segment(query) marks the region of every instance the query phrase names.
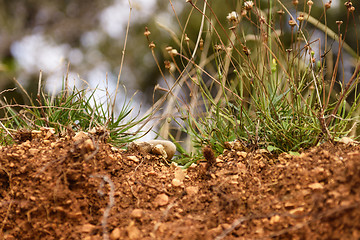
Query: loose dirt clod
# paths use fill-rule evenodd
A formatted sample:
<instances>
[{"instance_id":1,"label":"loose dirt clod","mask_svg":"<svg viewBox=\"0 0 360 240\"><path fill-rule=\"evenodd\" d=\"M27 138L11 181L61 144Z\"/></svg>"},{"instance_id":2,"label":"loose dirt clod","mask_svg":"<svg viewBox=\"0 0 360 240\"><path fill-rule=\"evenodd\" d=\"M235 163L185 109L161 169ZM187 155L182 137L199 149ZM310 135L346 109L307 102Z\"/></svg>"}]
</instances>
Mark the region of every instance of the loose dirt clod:
<instances>
[{"instance_id":1,"label":"loose dirt clod","mask_svg":"<svg viewBox=\"0 0 360 240\"><path fill-rule=\"evenodd\" d=\"M145 212L141 209L134 209L131 213L130 217L131 216L133 218L137 219L141 219L143 217L144 213Z\"/></svg>"},{"instance_id":2,"label":"loose dirt clod","mask_svg":"<svg viewBox=\"0 0 360 240\"><path fill-rule=\"evenodd\" d=\"M120 228L116 228L111 232L110 237L111 240L116 240L121 238L121 232Z\"/></svg>"},{"instance_id":3,"label":"loose dirt clod","mask_svg":"<svg viewBox=\"0 0 360 240\"><path fill-rule=\"evenodd\" d=\"M201 150L203 151L203 155L207 162L206 165L206 170L209 171L212 166L216 163L216 159L213 151L210 146L206 146Z\"/></svg>"},{"instance_id":4,"label":"loose dirt clod","mask_svg":"<svg viewBox=\"0 0 360 240\"><path fill-rule=\"evenodd\" d=\"M136 227L134 222L131 222L127 228L126 229L128 237L128 239L139 239L141 236L141 231Z\"/></svg>"},{"instance_id":5,"label":"loose dirt clod","mask_svg":"<svg viewBox=\"0 0 360 240\"><path fill-rule=\"evenodd\" d=\"M157 195L154 201L154 205L157 206L163 206L167 205L169 201L169 197L165 194L161 194Z\"/></svg>"},{"instance_id":6,"label":"loose dirt clod","mask_svg":"<svg viewBox=\"0 0 360 240\"><path fill-rule=\"evenodd\" d=\"M182 181L178 180L180 179L175 178L173 179L171 184L173 185L171 186L177 187L181 186L183 184Z\"/></svg>"}]
</instances>

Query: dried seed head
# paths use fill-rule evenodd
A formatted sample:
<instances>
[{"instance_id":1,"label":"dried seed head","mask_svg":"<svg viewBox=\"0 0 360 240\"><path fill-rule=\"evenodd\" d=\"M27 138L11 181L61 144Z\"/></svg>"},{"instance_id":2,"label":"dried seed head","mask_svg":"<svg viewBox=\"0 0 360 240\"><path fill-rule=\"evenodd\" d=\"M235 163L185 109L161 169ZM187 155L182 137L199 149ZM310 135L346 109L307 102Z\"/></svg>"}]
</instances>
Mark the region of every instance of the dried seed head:
<instances>
[{"instance_id":1,"label":"dried seed head","mask_svg":"<svg viewBox=\"0 0 360 240\"><path fill-rule=\"evenodd\" d=\"M167 60L165 61L164 62L165 68L170 72L174 72L176 70L175 65L175 64Z\"/></svg>"},{"instance_id":2,"label":"dried seed head","mask_svg":"<svg viewBox=\"0 0 360 240\"><path fill-rule=\"evenodd\" d=\"M168 46L164 49L168 52L171 52L173 48L170 46Z\"/></svg>"},{"instance_id":3,"label":"dried seed head","mask_svg":"<svg viewBox=\"0 0 360 240\"><path fill-rule=\"evenodd\" d=\"M292 18L290 21L289 19L289 24L292 28L293 27L297 24L296 23Z\"/></svg>"},{"instance_id":4,"label":"dried seed head","mask_svg":"<svg viewBox=\"0 0 360 240\"><path fill-rule=\"evenodd\" d=\"M251 52L246 46L243 46L243 51L247 57L248 56L252 53Z\"/></svg>"},{"instance_id":5,"label":"dried seed head","mask_svg":"<svg viewBox=\"0 0 360 240\"><path fill-rule=\"evenodd\" d=\"M188 36L187 35L186 33L184 39L186 42L189 42L190 40Z\"/></svg>"},{"instance_id":6,"label":"dried seed head","mask_svg":"<svg viewBox=\"0 0 360 240\"><path fill-rule=\"evenodd\" d=\"M282 10L278 10L277 12L279 15L283 15L284 13L285 12L281 9Z\"/></svg>"},{"instance_id":7,"label":"dried seed head","mask_svg":"<svg viewBox=\"0 0 360 240\"><path fill-rule=\"evenodd\" d=\"M171 55L177 55L178 53L179 52L175 49L172 49L170 52Z\"/></svg>"},{"instance_id":8,"label":"dried seed head","mask_svg":"<svg viewBox=\"0 0 360 240\"><path fill-rule=\"evenodd\" d=\"M299 2L298 0L293 0L292 2L294 6L297 6Z\"/></svg>"},{"instance_id":9,"label":"dried seed head","mask_svg":"<svg viewBox=\"0 0 360 240\"><path fill-rule=\"evenodd\" d=\"M336 21L336 24L339 26L344 22L342 21Z\"/></svg>"},{"instance_id":10,"label":"dried seed head","mask_svg":"<svg viewBox=\"0 0 360 240\"><path fill-rule=\"evenodd\" d=\"M247 11L251 10L253 8L254 4L254 2L252 1L246 1L245 3L244 1L244 6Z\"/></svg>"},{"instance_id":11,"label":"dried seed head","mask_svg":"<svg viewBox=\"0 0 360 240\"><path fill-rule=\"evenodd\" d=\"M169 70L171 68L171 64L170 61L166 60L164 62L165 68Z\"/></svg>"},{"instance_id":12,"label":"dried seed head","mask_svg":"<svg viewBox=\"0 0 360 240\"><path fill-rule=\"evenodd\" d=\"M199 46L199 48L202 52L203 49L204 43L203 39L200 39Z\"/></svg>"},{"instance_id":13,"label":"dried seed head","mask_svg":"<svg viewBox=\"0 0 360 240\"><path fill-rule=\"evenodd\" d=\"M146 26L145 29L144 36L148 37L151 33Z\"/></svg>"},{"instance_id":14,"label":"dried seed head","mask_svg":"<svg viewBox=\"0 0 360 240\"><path fill-rule=\"evenodd\" d=\"M153 49L154 47L155 49L155 45L152 41L149 45L149 48Z\"/></svg>"},{"instance_id":15,"label":"dried seed head","mask_svg":"<svg viewBox=\"0 0 360 240\"><path fill-rule=\"evenodd\" d=\"M297 19L298 19L299 22L302 22L304 19L304 15L302 14L300 14Z\"/></svg>"},{"instance_id":16,"label":"dried seed head","mask_svg":"<svg viewBox=\"0 0 360 240\"><path fill-rule=\"evenodd\" d=\"M348 12L353 13L355 11L355 7L353 6L351 1L350 0L348 1L344 4L347 8L348 10Z\"/></svg>"},{"instance_id":17,"label":"dried seed head","mask_svg":"<svg viewBox=\"0 0 360 240\"><path fill-rule=\"evenodd\" d=\"M259 21L261 22L259 23L263 23L262 24L266 22L266 20L264 16L260 16Z\"/></svg>"},{"instance_id":18,"label":"dried seed head","mask_svg":"<svg viewBox=\"0 0 360 240\"><path fill-rule=\"evenodd\" d=\"M247 10L246 9L242 9L240 15L242 16L246 16L247 12Z\"/></svg>"},{"instance_id":19,"label":"dried seed head","mask_svg":"<svg viewBox=\"0 0 360 240\"><path fill-rule=\"evenodd\" d=\"M186 0L186 3L191 3L192 5L192 0Z\"/></svg>"},{"instance_id":20,"label":"dried seed head","mask_svg":"<svg viewBox=\"0 0 360 240\"><path fill-rule=\"evenodd\" d=\"M239 17L237 13L238 12L232 11L233 12L229 13L227 17L226 17L228 21L234 24L234 23L238 23L239 21Z\"/></svg>"},{"instance_id":21,"label":"dried seed head","mask_svg":"<svg viewBox=\"0 0 360 240\"><path fill-rule=\"evenodd\" d=\"M217 51L222 51L223 50L223 46L221 45L216 44L214 47L214 50Z\"/></svg>"},{"instance_id":22,"label":"dried seed head","mask_svg":"<svg viewBox=\"0 0 360 240\"><path fill-rule=\"evenodd\" d=\"M350 0L346 2L345 3L344 5L349 9L351 6L352 8L352 2Z\"/></svg>"},{"instance_id":23,"label":"dried seed head","mask_svg":"<svg viewBox=\"0 0 360 240\"><path fill-rule=\"evenodd\" d=\"M169 71L172 73L175 72L176 68L175 64L172 62L171 62Z\"/></svg>"},{"instance_id":24,"label":"dried seed head","mask_svg":"<svg viewBox=\"0 0 360 240\"><path fill-rule=\"evenodd\" d=\"M309 7L310 9L312 7L313 3L313 1L312 0L308 0L307 3L307 4Z\"/></svg>"},{"instance_id":25,"label":"dried seed head","mask_svg":"<svg viewBox=\"0 0 360 240\"><path fill-rule=\"evenodd\" d=\"M332 1L330 0L329 2L325 3L325 8L326 10L332 7L331 6Z\"/></svg>"}]
</instances>

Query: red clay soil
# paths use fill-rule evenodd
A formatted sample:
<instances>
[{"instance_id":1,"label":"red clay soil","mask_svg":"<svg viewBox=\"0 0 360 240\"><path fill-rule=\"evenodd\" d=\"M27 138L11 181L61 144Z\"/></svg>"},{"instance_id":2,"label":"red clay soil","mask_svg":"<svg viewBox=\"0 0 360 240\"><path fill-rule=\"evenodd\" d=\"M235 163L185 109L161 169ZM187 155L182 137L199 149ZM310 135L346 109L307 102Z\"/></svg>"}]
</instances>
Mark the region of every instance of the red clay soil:
<instances>
[{"instance_id":1,"label":"red clay soil","mask_svg":"<svg viewBox=\"0 0 360 240\"><path fill-rule=\"evenodd\" d=\"M158 156L137 152L127 152L118 149L93 136L75 141L71 136L60 138L50 135L35 137L31 135L20 137L21 143L0 147L0 239L87 239L280 239L360 239L360 147L354 144L326 143L306 151L299 156L285 154L275 157L264 151L246 153L233 149L228 149L211 164L201 163L184 171Z\"/></svg>"}]
</instances>

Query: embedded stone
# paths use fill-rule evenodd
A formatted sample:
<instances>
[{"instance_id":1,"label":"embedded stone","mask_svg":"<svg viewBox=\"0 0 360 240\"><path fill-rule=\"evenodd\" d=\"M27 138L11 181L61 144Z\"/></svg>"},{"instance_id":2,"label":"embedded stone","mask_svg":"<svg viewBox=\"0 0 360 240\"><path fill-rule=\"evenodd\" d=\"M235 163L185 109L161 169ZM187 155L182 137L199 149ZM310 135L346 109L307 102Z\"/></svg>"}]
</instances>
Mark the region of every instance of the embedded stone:
<instances>
[{"instance_id":1,"label":"embedded stone","mask_svg":"<svg viewBox=\"0 0 360 240\"><path fill-rule=\"evenodd\" d=\"M165 194L164 193L157 195L157 196L154 201L154 205L157 206L163 206L167 205L169 201L169 197Z\"/></svg>"},{"instance_id":2,"label":"embedded stone","mask_svg":"<svg viewBox=\"0 0 360 240\"><path fill-rule=\"evenodd\" d=\"M147 141L135 141L129 144L128 149L133 151L135 150L146 153L150 153L163 156L165 158L169 160L171 160L174 155L176 151L176 147L175 144L169 141L165 140L151 140Z\"/></svg>"}]
</instances>

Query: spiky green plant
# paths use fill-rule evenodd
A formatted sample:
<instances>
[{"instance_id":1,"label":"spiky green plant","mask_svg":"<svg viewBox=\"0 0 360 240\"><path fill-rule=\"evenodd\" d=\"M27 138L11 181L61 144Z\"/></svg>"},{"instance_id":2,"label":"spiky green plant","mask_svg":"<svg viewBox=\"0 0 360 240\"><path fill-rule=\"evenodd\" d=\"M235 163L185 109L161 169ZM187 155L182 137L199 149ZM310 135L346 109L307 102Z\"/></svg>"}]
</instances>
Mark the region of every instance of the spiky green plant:
<instances>
[{"instance_id":1,"label":"spiky green plant","mask_svg":"<svg viewBox=\"0 0 360 240\"><path fill-rule=\"evenodd\" d=\"M329 30L326 24L326 12L330 6L325 4L322 17L318 20L312 17L313 1L305 1L301 7L295 0L293 7L278 0L269 5L262 1L239 1L227 17L227 23L223 13L218 12L219 6L208 1L186 1L191 9L186 24L180 26L184 33L174 42L179 42L178 51L171 47L166 47L170 57L169 61L176 67L174 71L167 67L170 71L169 78L174 77L175 85L168 88L168 96L177 101L169 101L168 109L176 108L179 115L174 118L189 140L184 139L184 143L192 143L193 150L198 153L201 147L210 144L214 150L221 154L225 141L240 140L248 147L263 147L275 152L298 151L315 145L321 142L356 133L359 109L359 97L357 86L359 80L360 60L359 55L346 44L339 23L338 33ZM333 65L326 56L330 46L319 47L320 40L311 40L313 30L324 31L324 39L329 35L339 43L338 56ZM349 52L355 65L354 75L343 83L337 81L337 74L342 51ZM198 35L193 42L187 33L190 29L187 24L201 16ZM166 131L161 131L163 137L180 135L175 131L170 131L169 123L164 123ZM343 24L346 29L351 24L356 24L349 16ZM191 94L186 100L179 94L180 89ZM344 9L350 17L354 14L349 6ZM168 116L170 112L165 111L163 115ZM221 12L226 4L222 3ZM151 44L154 52L155 43ZM320 21L325 19L325 24Z\"/></svg>"},{"instance_id":2,"label":"spiky green plant","mask_svg":"<svg viewBox=\"0 0 360 240\"><path fill-rule=\"evenodd\" d=\"M121 105L120 110L117 114L112 109L112 99L107 93L105 103L97 99L95 93L102 90L96 88L95 90L84 89L78 90L75 86L71 91L66 87L58 94L54 96L47 96L40 88L35 101L28 95L30 104L26 105L10 104L6 102L2 102L2 108L5 117L2 120L2 138L9 138L10 132L20 129L34 130L43 127L47 127L54 128L57 134L65 134L69 131L88 131L95 127L102 127L109 132L109 141L115 144L119 145L133 141L139 137L133 129L141 123L146 117L139 119L135 116L130 116L132 110L131 101L126 101Z\"/></svg>"}]
</instances>

